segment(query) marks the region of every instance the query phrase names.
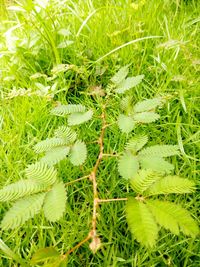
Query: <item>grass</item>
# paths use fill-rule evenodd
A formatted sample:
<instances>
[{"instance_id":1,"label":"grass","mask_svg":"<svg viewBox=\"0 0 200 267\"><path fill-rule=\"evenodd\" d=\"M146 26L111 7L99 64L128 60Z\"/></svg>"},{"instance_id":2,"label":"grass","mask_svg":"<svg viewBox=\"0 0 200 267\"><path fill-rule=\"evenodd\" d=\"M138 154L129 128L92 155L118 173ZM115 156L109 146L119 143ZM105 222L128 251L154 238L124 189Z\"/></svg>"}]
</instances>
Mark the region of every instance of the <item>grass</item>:
<instances>
[{"instance_id":1,"label":"grass","mask_svg":"<svg viewBox=\"0 0 200 267\"><path fill-rule=\"evenodd\" d=\"M82 103L99 111L99 102L86 94L97 86L105 86L117 68L126 64L131 64L131 75L145 74L145 82L133 92L136 101L152 97L158 94L169 94L171 98L168 103L160 112L162 119L157 123L143 126L135 131L148 133L151 144L178 144L182 152L182 156L171 159L176 167L176 174L195 180L198 185L200 149L199 103L199 15L200 1L170 1L166 0L138 1L135 5L130 1L62 1L54 1L39 13L33 10L32 1L20 1L22 12L12 7L6 9L7 2L3 1L1 7L2 18L0 26L3 37L0 43L0 63L1 67L0 78L1 100L0 113L4 118L3 127L0 131L0 160L0 182L2 186L23 178L23 171L27 165L36 161L38 156L32 150L33 145L51 135L54 129L63 121L49 115L50 108L58 102ZM197 267L200 263L199 241L182 236L177 237L162 230L156 247L150 250L146 250L133 240L126 223L123 202L102 204L97 227L103 243L101 250L93 255L85 244L69 258L69 266L132 266L137 267L158 266ZM1 238L16 254L20 254L28 260L37 249L47 246L55 246L63 253L87 236L92 210L92 188L86 179L68 187L67 211L65 217L55 224L48 223L41 213L18 230L1 232ZM114 158L108 158L102 163L98 175L99 190L101 198L126 197L127 186L119 176ZM92 142L98 138L100 123L99 119L96 123L89 123L87 128L81 126L79 130L88 144L89 155L86 166L82 169L72 167L64 161L59 164L59 175L66 182L80 177L96 160L98 149ZM126 138L114 124L105 134L105 151L122 151ZM183 197L184 206L197 218L199 214L199 197L198 193ZM71 70L58 73L51 81L53 67L61 63L71 65ZM19 266L16 262L1 252L0 266ZM107 119L117 117L115 103L111 101ZM65 48L56 48L63 40L71 40L75 42ZM31 96L25 91L22 95L14 96L13 88L19 93L20 88L31 89ZM46 94L38 83L48 86L56 85L55 91L49 90ZM58 31L63 28L72 31L69 36L59 35ZM29 77L38 72L47 75L36 79ZM9 205L2 205L0 216L2 217ZM160 36L156 38L145 39L137 42L133 40L152 36ZM11 6L19 6L12 2ZM19 38L14 43L14 37ZM179 202L179 197L175 201Z\"/></svg>"}]
</instances>

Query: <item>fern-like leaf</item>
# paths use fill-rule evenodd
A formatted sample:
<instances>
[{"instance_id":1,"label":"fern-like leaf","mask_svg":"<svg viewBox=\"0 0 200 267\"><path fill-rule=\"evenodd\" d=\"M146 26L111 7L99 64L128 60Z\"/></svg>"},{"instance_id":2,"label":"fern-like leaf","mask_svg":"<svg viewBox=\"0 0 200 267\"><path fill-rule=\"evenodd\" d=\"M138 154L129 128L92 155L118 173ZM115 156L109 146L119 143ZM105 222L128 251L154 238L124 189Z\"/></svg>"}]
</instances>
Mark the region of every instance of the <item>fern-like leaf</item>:
<instances>
[{"instance_id":1,"label":"fern-like leaf","mask_svg":"<svg viewBox=\"0 0 200 267\"><path fill-rule=\"evenodd\" d=\"M42 141L38 143L34 146L34 150L36 153L40 153L44 152L49 151L54 148L57 147L69 144L68 140L62 138L54 137L52 138L47 138L47 139Z\"/></svg>"},{"instance_id":2,"label":"fern-like leaf","mask_svg":"<svg viewBox=\"0 0 200 267\"><path fill-rule=\"evenodd\" d=\"M91 110L88 111L84 113L73 113L70 115L69 115L68 119L68 123L70 126L77 125L81 124L91 119L93 115L93 111Z\"/></svg>"},{"instance_id":3,"label":"fern-like leaf","mask_svg":"<svg viewBox=\"0 0 200 267\"><path fill-rule=\"evenodd\" d=\"M136 174L139 168L139 165L137 157L132 155L131 153L126 153L119 159L118 166L118 170L121 176L125 179L129 179L133 178Z\"/></svg>"},{"instance_id":4,"label":"fern-like leaf","mask_svg":"<svg viewBox=\"0 0 200 267\"><path fill-rule=\"evenodd\" d=\"M164 158L158 157L154 157L156 156L150 157L144 157L146 156L142 157L141 156L140 161L141 167L144 169L151 169L155 171L167 173L170 173L174 168L173 164L170 163L163 159Z\"/></svg>"},{"instance_id":5,"label":"fern-like leaf","mask_svg":"<svg viewBox=\"0 0 200 267\"><path fill-rule=\"evenodd\" d=\"M156 146L151 146L143 149L143 150L139 152L139 156L149 156L150 158L153 157L167 157L180 154L179 153L179 147L175 145L154 145Z\"/></svg>"},{"instance_id":6,"label":"fern-like leaf","mask_svg":"<svg viewBox=\"0 0 200 267\"><path fill-rule=\"evenodd\" d=\"M52 187L52 189L46 195L44 202L44 208L43 206L45 216L48 220L54 222L60 219L62 216L65 210L66 202L66 191L63 182L56 184Z\"/></svg>"},{"instance_id":7,"label":"fern-like leaf","mask_svg":"<svg viewBox=\"0 0 200 267\"><path fill-rule=\"evenodd\" d=\"M158 234L158 228L154 218L151 212L147 206L142 202L138 201L133 198L129 198L127 203L126 212L127 220L131 231L133 235L136 239L139 242L143 245L147 247L153 247L155 244Z\"/></svg>"},{"instance_id":8,"label":"fern-like leaf","mask_svg":"<svg viewBox=\"0 0 200 267\"><path fill-rule=\"evenodd\" d=\"M57 171L53 168L55 167L50 167L46 164L45 163L37 162L37 163L30 165L26 168L25 173L26 171L26 176L30 179L32 179L38 182L47 186L49 186L55 183L57 179Z\"/></svg>"},{"instance_id":9,"label":"fern-like leaf","mask_svg":"<svg viewBox=\"0 0 200 267\"><path fill-rule=\"evenodd\" d=\"M51 151L47 151L45 155L45 156L40 159L40 162L45 163L49 166L52 166L56 164L62 160L69 154L70 148L68 147L55 147L57 148L53 148Z\"/></svg>"},{"instance_id":10,"label":"fern-like leaf","mask_svg":"<svg viewBox=\"0 0 200 267\"><path fill-rule=\"evenodd\" d=\"M130 89L136 86L140 83L141 83L141 82L144 77L144 75L137 75L139 76L131 77L127 78L120 83L115 90L116 93L122 94L129 90Z\"/></svg>"},{"instance_id":11,"label":"fern-like leaf","mask_svg":"<svg viewBox=\"0 0 200 267\"><path fill-rule=\"evenodd\" d=\"M63 116L68 115L74 113L81 112L85 112L86 108L86 107L80 104L76 105L77 104L70 104L66 105L61 105L56 107L51 110L51 114L59 116Z\"/></svg>"},{"instance_id":12,"label":"fern-like leaf","mask_svg":"<svg viewBox=\"0 0 200 267\"><path fill-rule=\"evenodd\" d=\"M25 196L28 195L43 191L46 187L45 185L40 184L33 180L29 180L21 180L19 181L4 187L4 188L0 190L0 201L3 202L8 201L12 201Z\"/></svg>"},{"instance_id":13,"label":"fern-like leaf","mask_svg":"<svg viewBox=\"0 0 200 267\"><path fill-rule=\"evenodd\" d=\"M128 141L125 147L126 150L129 150L134 153L140 150L148 141L148 136L146 135L136 135Z\"/></svg>"},{"instance_id":14,"label":"fern-like leaf","mask_svg":"<svg viewBox=\"0 0 200 267\"><path fill-rule=\"evenodd\" d=\"M1 223L1 228L4 229L12 229L16 228L24 223L35 215L40 212L46 193L40 193L29 196L28 196L17 201L10 209L5 215Z\"/></svg>"},{"instance_id":15,"label":"fern-like leaf","mask_svg":"<svg viewBox=\"0 0 200 267\"><path fill-rule=\"evenodd\" d=\"M134 191L140 194L141 194L146 190L156 181L162 178L156 173L151 170L140 170L130 181L130 183Z\"/></svg>"},{"instance_id":16,"label":"fern-like leaf","mask_svg":"<svg viewBox=\"0 0 200 267\"><path fill-rule=\"evenodd\" d=\"M167 176L156 182L150 187L149 187L145 193L147 195L153 195L164 194L177 193L182 194L186 193L190 193L194 192L195 188L195 183L192 181L187 179L181 178L177 176Z\"/></svg>"},{"instance_id":17,"label":"fern-like leaf","mask_svg":"<svg viewBox=\"0 0 200 267\"><path fill-rule=\"evenodd\" d=\"M148 199L147 204L149 208L153 214L158 224L159 224L165 228L168 229L174 234L178 235L179 233L179 228L185 234L194 237L199 233L199 229L197 224L188 211L184 209L179 205L170 202L157 200L149 200Z\"/></svg>"},{"instance_id":18,"label":"fern-like leaf","mask_svg":"<svg viewBox=\"0 0 200 267\"><path fill-rule=\"evenodd\" d=\"M120 84L126 77L128 75L129 69L129 65L127 65L123 67L119 69L119 70L111 79L112 82L116 84Z\"/></svg>"},{"instance_id":19,"label":"fern-like leaf","mask_svg":"<svg viewBox=\"0 0 200 267\"><path fill-rule=\"evenodd\" d=\"M73 146L72 146L69 157L70 162L75 166L81 165L85 162L87 155L87 149L85 143L79 140L77 140Z\"/></svg>"},{"instance_id":20,"label":"fern-like leaf","mask_svg":"<svg viewBox=\"0 0 200 267\"><path fill-rule=\"evenodd\" d=\"M69 127L63 125L56 129L54 133L55 137L62 138L68 142L66 143L70 143L69 144L74 142L76 140L77 136L76 132L74 131Z\"/></svg>"},{"instance_id":21,"label":"fern-like leaf","mask_svg":"<svg viewBox=\"0 0 200 267\"><path fill-rule=\"evenodd\" d=\"M160 117L160 115L156 113L152 112L143 112L139 113L136 113L133 117L136 122L145 123L150 123L155 121L159 119Z\"/></svg>"},{"instance_id":22,"label":"fern-like leaf","mask_svg":"<svg viewBox=\"0 0 200 267\"><path fill-rule=\"evenodd\" d=\"M129 96L125 96L124 99L123 97L120 103L120 107L122 111L131 112L132 112L133 102L133 97L128 95Z\"/></svg>"},{"instance_id":23,"label":"fern-like leaf","mask_svg":"<svg viewBox=\"0 0 200 267\"><path fill-rule=\"evenodd\" d=\"M150 111L154 110L157 106L160 106L163 102L163 98L159 97L157 98L149 99L139 102L135 105L134 110L135 113L142 112Z\"/></svg>"},{"instance_id":24,"label":"fern-like leaf","mask_svg":"<svg viewBox=\"0 0 200 267\"><path fill-rule=\"evenodd\" d=\"M120 114L118 118L118 125L121 131L125 133L127 133L131 132L134 128L136 124L132 118L132 117L121 114Z\"/></svg>"}]
</instances>

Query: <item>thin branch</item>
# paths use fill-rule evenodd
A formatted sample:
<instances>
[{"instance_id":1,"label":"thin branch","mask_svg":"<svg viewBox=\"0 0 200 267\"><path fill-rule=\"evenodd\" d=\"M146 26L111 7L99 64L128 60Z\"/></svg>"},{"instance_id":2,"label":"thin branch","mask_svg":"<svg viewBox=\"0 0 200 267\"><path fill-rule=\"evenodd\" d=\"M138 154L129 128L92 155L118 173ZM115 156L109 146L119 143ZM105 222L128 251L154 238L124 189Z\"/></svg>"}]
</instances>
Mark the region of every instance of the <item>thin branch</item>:
<instances>
[{"instance_id":1,"label":"thin branch","mask_svg":"<svg viewBox=\"0 0 200 267\"><path fill-rule=\"evenodd\" d=\"M101 116L102 122L102 126L100 136L97 143L99 144L99 154L97 158L96 162L90 174L90 175L85 176L65 184L68 185L78 181L88 178L90 179L93 185L93 205L92 224L92 228L90 231L88 235L85 239L81 241L75 246L67 252L62 256L66 256L70 254L89 240L92 239L92 241L90 245L90 249L95 253L96 251L100 246L100 240L98 237L96 229L97 221L97 211L99 204L98 192L97 185L96 177L98 168L103 157L103 153L104 145L103 145L105 130L107 126L106 123L105 110L105 106L104 104L103 109Z\"/></svg>"},{"instance_id":2,"label":"thin branch","mask_svg":"<svg viewBox=\"0 0 200 267\"><path fill-rule=\"evenodd\" d=\"M71 249L65 254L63 255L66 256L72 253L78 248L88 241L88 240L92 238L90 234L85 238L85 239L81 241L75 246Z\"/></svg>"},{"instance_id":3,"label":"thin branch","mask_svg":"<svg viewBox=\"0 0 200 267\"><path fill-rule=\"evenodd\" d=\"M92 231L95 239L96 235L96 231L97 217L98 201L98 194L96 177L97 171L100 163L103 157L103 151L104 147L103 143L106 126L105 107L106 106L103 106L103 110L101 116L102 122L102 126L100 136L98 141L99 147L100 149L99 154L94 167L91 173L90 178L93 184L93 207L92 226Z\"/></svg>"},{"instance_id":4,"label":"thin branch","mask_svg":"<svg viewBox=\"0 0 200 267\"><path fill-rule=\"evenodd\" d=\"M86 175L86 176L81 177L77 179L70 182L65 183L66 186L70 185L79 181L86 179L90 177L90 175Z\"/></svg>"}]
</instances>

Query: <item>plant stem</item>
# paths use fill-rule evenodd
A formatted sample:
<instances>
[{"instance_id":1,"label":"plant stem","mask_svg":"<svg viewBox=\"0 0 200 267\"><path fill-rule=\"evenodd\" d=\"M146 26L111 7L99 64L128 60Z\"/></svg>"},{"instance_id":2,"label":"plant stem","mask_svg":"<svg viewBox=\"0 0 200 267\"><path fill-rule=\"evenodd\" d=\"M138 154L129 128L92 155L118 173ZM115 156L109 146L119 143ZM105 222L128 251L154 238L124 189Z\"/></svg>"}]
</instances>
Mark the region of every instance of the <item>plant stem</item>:
<instances>
[{"instance_id":1,"label":"plant stem","mask_svg":"<svg viewBox=\"0 0 200 267\"><path fill-rule=\"evenodd\" d=\"M96 228L97 218L98 200L98 194L96 177L98 168L101 161L103 157L103 151L104 147L103 143L106 126L105 105L104 107L103 105L103 109L101 117L102 121L102 126L99 140L98 141L99 147L100 149L99 154L94 167L91 173L90 178L93 184L93 209L92 226L92 230L94 237L96 234Z\"/></svg>"},{"instance_id":2,"label":"plant stem","mask_svg":"<svg viewBox=\"0 0 200 267\"><path fill-rule=\"evenodd\" d=\"M70 182L65 183L66 186L70 185L76 182L86 179L90 177L90 175L86 175L86 176L81 177Z\"/></svg>"},{"instance_id":3,"label":"plant stem","mask_svg":"<svg viewBox=\"0 0 200 267\"><path fill-rule=\"evenodd\" d=\"M62 256L66 256L70 254L75 250L81 246L86 242L91 239L92 239L94 243L97 242L98 237L96 229L97 221L97 211L99 204L98 192L96 179L97 173L98 168L103 157L103 151L104 147L103 143L105 131L106 127L107 127L106 122L105 110L105 106L104 104L103 109L101 116L102 122L102 126L100 136L98 140L99 148L99 154L97 158L96 162L90 174L90 175L85 176L77 179L64 185L68 185L80 180L88 178L90 179L93 185L93 205L92 224L92 228L89 233L87 237L83 240L81 241L75 246L67 252Z\"/></svg>"},{"instance_id":4,"label":"plant stem","mask_svg":"<svg viewBox=\"0 0 200 267\"><path fill-rule=\"evenodd\" d=\"M66 256L72 253L78 248L81 246L90 239L91 239L90 233L86 238L81 241L75 246L71 249L64 255L62 256Z\"/></svg>"}]
</instances>

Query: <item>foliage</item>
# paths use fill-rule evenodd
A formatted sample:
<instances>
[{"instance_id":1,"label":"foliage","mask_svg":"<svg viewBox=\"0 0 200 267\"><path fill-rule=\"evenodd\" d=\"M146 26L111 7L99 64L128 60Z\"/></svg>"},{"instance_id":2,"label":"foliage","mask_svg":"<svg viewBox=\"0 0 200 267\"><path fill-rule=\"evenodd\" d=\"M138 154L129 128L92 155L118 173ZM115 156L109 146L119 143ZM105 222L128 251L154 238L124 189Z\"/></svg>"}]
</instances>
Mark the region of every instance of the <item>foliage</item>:
<instances>
[{"instance_id":1,"label":"foliage","mask_svg":"<svg viewBox=\"0 0 200 267\"><path fill-rule=\"evenodd\" d=\"M160 200L159 195L165 195L165 199L170 194L182 194L195 192L195 183L191 180L171 174L174 169L173 164L165 160L166 157L179 155L179 147L175 145L165 145L159 144L146 146L149 139L146 134L127 135L142 124L156 121L160 116L154 111L165 103L165 97L161 96L134 103L131 94L131 90L140 84L145 76L141 75L125 78L128 74L128 66L124 66L112 77L105 96L100 101L103 112L99 118L102 125L100 136L96 142L101 147L96 162L92 168L87 166L87 147L85 142L79 139L78 131L74 130L75 126L80 126L90 120L95 123L97 119L93 118L93 109L87 110L83 104L71 104L56 106L50 111L51 115L61 116L64 121L67 117L67 126L65 122L55 130L52 137L37 143L34 147L34 152L43 154L37 162L28 166L25 171L27 178L7 186L0 190L1 196L0 201L16 201L6 213L1 223L2 230L14 229L22 225L43 210L45 218L52 223L61 219L65 213L67 197L65 185L61 178L57 178L57 171L54 166L62 161L67 160L76 168L85 163L84 167L90 174L78 179L89 178L93 184L93 208L92 229L84 240L61 257L53 248L46 248L37 252L32 259L32 263L36 263L50 260L49 266L57 261L59 266L65 265L66 256L91 238L90 249L95 252L100 248L101 243L96 231L97 212L98 204L101 200L98 196L96 177L100 162L104 157L104 132L108 126L112 128L112 124L107 124L105 112L109 108L110 98L114 99L121 108L118 112L118 118L114 121L122 132L126 133L127 141L122 152L116 157L120 176L125 179L127 184L135 191L127 194L126 217L131 232L136 240L146 247L153 247L159 235L159 225L177 235L181 232L194 238L199 232L197 224L188 211L175 203L167 200ZM120 96L126 93L125 97Z\"/></svg>"}]
</instances>

